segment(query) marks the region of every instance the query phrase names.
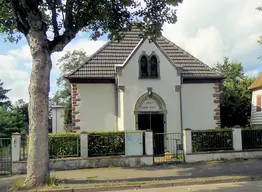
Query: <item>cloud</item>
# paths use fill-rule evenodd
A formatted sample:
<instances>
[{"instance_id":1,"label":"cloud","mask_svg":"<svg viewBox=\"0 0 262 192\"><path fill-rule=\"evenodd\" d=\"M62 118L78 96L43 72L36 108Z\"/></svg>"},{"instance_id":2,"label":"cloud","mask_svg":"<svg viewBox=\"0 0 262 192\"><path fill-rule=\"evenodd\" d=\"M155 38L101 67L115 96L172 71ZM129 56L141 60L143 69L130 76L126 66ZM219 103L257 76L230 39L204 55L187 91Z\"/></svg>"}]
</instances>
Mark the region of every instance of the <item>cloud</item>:
<instances>
[{"instance_id":1,"label":"cloud","mask_svg":"<svg viewBox=\"0 0 262 192\"><path fill-rule=\"evenodd\" d=\"M248 71L244 74L247 76L253 77L257 77L260 72L259 70L252 70Z\"/></svg>"},{"instance_id":2,"label":"cloud","mask_svg":"<svg viewBox=\"0 0 262 192\"><path fill-rule=\"evenodd\" d=\"M0 61L1 59L0 68L0 75L1 79L4 83L5 88L12 89L12 90L8 95L11 100L15 101L21 98L28 102L29 99L28 88L30 76L32 65L32 59L29 48L27 44L22 44L19 49L14 49L9 51L4 55L0 55ZM66 51L70 51L76 49L83 49L89 55L93 54L96 50L100 48L106 41L93 41L86 39L82 34L82 38L74 39L62 52L52 54L51 59L52 57L52 64L51 77L50 82L51 86L50 97L54 94L57 89L56 80L59 76L60 72L56 64L59 57L61 57Z\"/></svg>"},{"instance_id":3,"label":"cloud","mask_svg":"<svg viewBox=\"0 0 262 192\"><path fill-rule=\"evenodd\" d=\"M243 63L245 68L249 68L249 60L255 65L259 64L258 60L254 63L254 58L250 58L256 53L258 56L261 51L261 47L257 43L258 36L262 33L261 29L262 21L262 12L257 11L255 8L262 4L260 0L245 1L243 0L200 0L197 1L193 0L188 0L183 2L178 8L177 14L178 18L178 22L174 25L166 24L163 31L165 36L207 64L211 66L219 60L221 60L226 56L235 60L246 61Z\"/></svg>"},{"instance_id":4,"label":"cloud","mask_svg":"<svg viewBox=\"0 0 262 192\"><path fill-rule=\"evenodd\" d=\"M31 60L31 55L29 47L27 44L24 44L21 48L13 50L10 50L8 53L11 55L15 56L17 58L25 60Z\"/></svg>"},{"instance_id":5,"label":"cloud","mask_svg":"<svg viewBox=\"0 0 262 192\"><path fill-rule=\"evenodd\" d=\"M3 85L5 89L11 89L11 91L6 95L13 101L17 100L21 98L22 98L27 101L28 99L28 93L29 73L28 73L17 68L18 64L16 59L14 56L10 55L0 55L0 75L1 79L4 83L4 85Z\"/></svg>"}]
</instances>

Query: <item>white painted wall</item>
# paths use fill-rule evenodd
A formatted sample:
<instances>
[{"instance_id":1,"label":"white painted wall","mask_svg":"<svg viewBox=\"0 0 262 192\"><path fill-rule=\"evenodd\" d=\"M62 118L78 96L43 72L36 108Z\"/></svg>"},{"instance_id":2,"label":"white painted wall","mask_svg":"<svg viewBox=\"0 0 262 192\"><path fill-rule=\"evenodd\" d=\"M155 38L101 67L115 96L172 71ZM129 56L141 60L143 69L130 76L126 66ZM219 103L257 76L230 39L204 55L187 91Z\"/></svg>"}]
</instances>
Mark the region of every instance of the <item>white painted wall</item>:
<instances>
[{"instance_id":1,"label":"white painted wall","mask_svg":"<svg viewBox=\"0 0 262 192\"><path fill-rule=\"evenodd\" d=\"M252 96L251 111L251 125L262 125L262 111L258 112L256 110L257 97L258 95L262 95L262 88L261 90L257 90L252 92Z\"/></svg>"},{"instance_id":2,"label":"white painted wall","mask_svg":"<svg viewBox=\"0 0 262 192\"><path fill-rule=\"evenodd\" d=\"M116 126L116 118L115 89L115 84L77 84L78 96L76 97L81 99L81 101L77 101L79 105L76 110L80 113L75 117L80 120L80 122L76 122L76 126L80 126L81 131L115 131L117 127Z\"/></svg>"},{"instance_id":3,"label":"white painted wall","mask_svg":"<svg viewBox=\"0 0 262 192\"><path fill-rule=\"evenodd\" d=\"M216 120L214 120L214 113L215 115L214 109L216 108L217 104L214 103L214 96L213 98L214 90L214 83L205 83L201 84L183 84L182 87L182 95L183 117L183 127L185 128L189 128L193 130L203 130L212 128L216 128Z\"/></svg>"},{"instance_id":4,"label":"white painted wall","mask_svg":"<svg viewBox=\"0 0 262 192\"><path fill-rule=\"evenodd\" d=\"M146 40L139 48L137 51L122 70L122 74L119 78L119 85L125 86L125 90L123 95L124 105L124 130L135 130L136 128L135 117L134 113L136 101L146 92L148 87L152 87L154 93L158 94L164 101L167 107L167 113L166 122L167 132L181 132L180 117L180 104L179 93L175 91L175 86L180 84L180 76L177 76L177 72L176 70L165 56L161 52L154 43L150 43ZM153 50L160 60L160 79L139 79L139 58L144 50L147 55L151 55Z\"/></svg>"},{"instance_id":5,"label":"white painted wall","mask_svg":"<svg viewBox=\"0 0 262 192\"><path fill-rule=\"evenodd\" d=\"M52 133L61 133L65 132L64 125L64 107L62 106L52 106Z\"/></svg>"}]
</instances>

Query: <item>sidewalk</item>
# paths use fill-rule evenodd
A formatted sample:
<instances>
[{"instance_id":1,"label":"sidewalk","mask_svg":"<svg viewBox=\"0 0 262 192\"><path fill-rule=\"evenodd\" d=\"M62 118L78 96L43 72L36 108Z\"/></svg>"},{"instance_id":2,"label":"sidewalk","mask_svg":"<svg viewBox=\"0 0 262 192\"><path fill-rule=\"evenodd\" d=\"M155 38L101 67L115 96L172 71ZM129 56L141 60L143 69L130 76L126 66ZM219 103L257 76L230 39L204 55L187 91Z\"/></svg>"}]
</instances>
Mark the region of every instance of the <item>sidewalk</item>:
<instances>
[{"instance_id":1,"label":"sidewalk","mask_svg":"<svg viewBox=\"0 0 262 192\"><path fill-rule=\"evenodd\" d=\"M117 185L120 183L129 185L133 183L139 184L137 183L145 184L154 182L161 183L175 181L185 181L185 183L192 181L204 182L209 179L226 181L227 180L232 180L235 178L241 178L245 180L262 180L262 160L240 160L236 161L214 162L188 164L166 165L145 167L129 168L109 168L87 169L78 170L60 171L55 171L51 173L59 179L63 181L63 185L71 188L101 186L108 184L109 185ZM25 175L19 175L21 176L0 177L0 186L5 183L5 186L18 178L23 179Z\"/></svg>"}]
</instances>

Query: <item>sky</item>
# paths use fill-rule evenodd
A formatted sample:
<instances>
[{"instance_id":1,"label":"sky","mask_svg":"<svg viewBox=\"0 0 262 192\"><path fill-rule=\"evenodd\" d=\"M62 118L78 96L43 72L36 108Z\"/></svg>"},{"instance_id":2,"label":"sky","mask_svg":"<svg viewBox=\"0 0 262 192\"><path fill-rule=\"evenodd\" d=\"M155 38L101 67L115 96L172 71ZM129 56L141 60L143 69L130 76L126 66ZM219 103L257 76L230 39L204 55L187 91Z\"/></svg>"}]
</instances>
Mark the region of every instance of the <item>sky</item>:
<instances>
[{"instance_id":1,"label":"sky","mask_svg":"<svg viewBox=\"0 0 262 192\"><path fill-rule=\"evenodd\" d=\"M262 33L262 12L255 9L262 4L261 0L251 0L249 1L243 0L185 0L177 9L178 20L176 24L165 24L163 28L163 35L176 44L208 65L212 66L219 61L222 62L224 57L228 57L232 61L238 61L243 63L246 74L255 75L262 71L262 60L257 59L262 53L262 45L257 44L257 39ZM25 39L23 39L18 43L14 43L4 42L4 37L0 35L0 78L4 83L4 88L11 89L8 95L12 102L22 98L27 102L29 98L28 89L31 67L31 57L29 48ZM102 37L96 41L90 41L88 33L79 33L75 39L61 52L52 55L52 61L53 65L51 73L51 84L50 97L57 91L56 80L59 76L59 70L56 65L57 60L68 50L83 49L88 55L92 54L104 44L105 44L108 38Z\"/></svg>"}]
</instances>

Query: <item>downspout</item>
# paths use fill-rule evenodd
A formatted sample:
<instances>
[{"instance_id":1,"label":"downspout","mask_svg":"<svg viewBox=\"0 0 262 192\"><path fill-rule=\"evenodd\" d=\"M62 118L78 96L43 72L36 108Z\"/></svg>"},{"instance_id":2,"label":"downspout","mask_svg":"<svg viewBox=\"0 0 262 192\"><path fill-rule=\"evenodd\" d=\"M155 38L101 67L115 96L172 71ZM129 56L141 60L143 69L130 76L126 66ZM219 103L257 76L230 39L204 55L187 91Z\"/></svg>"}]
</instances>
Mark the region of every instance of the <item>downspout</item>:
<instances>
[{"instance_id":1,"label":"downspout","mask_svg":"<svg viewBox=\"0 0 262 192\"><path fill-rule=\"evenodd\" d=\"M54 111L56 111L55 115L56 119L55 117L56 121L56 134L57 132L57 125L58 127L57 118L57 109Z\"/></svg>"},{"instance_id":2,"label":"downspout","mask_svg":"<svg viewBox=\"0 0 262 192\"><path fill-rule=\"evenodd\" d=\"M183 78L181 75L180 82L180 95L179 93L180 97L180 114L181 128L181 134L183 131L183 113L182 98L182 90Z\"/></svg>"},{"instance_id":3,"label":"downspout","mask_svg":"<svg viewBox=\"0 0 262 192\"><path fill-rule=\"evenodd\" d=\"M115 107L116 121L116 130L114 131L118 131L119 130L118 127L118 118L119 116L118 103L119 98L118 93L118 80L116 76L115 81Z\"/></svg>"}]
</instances>

